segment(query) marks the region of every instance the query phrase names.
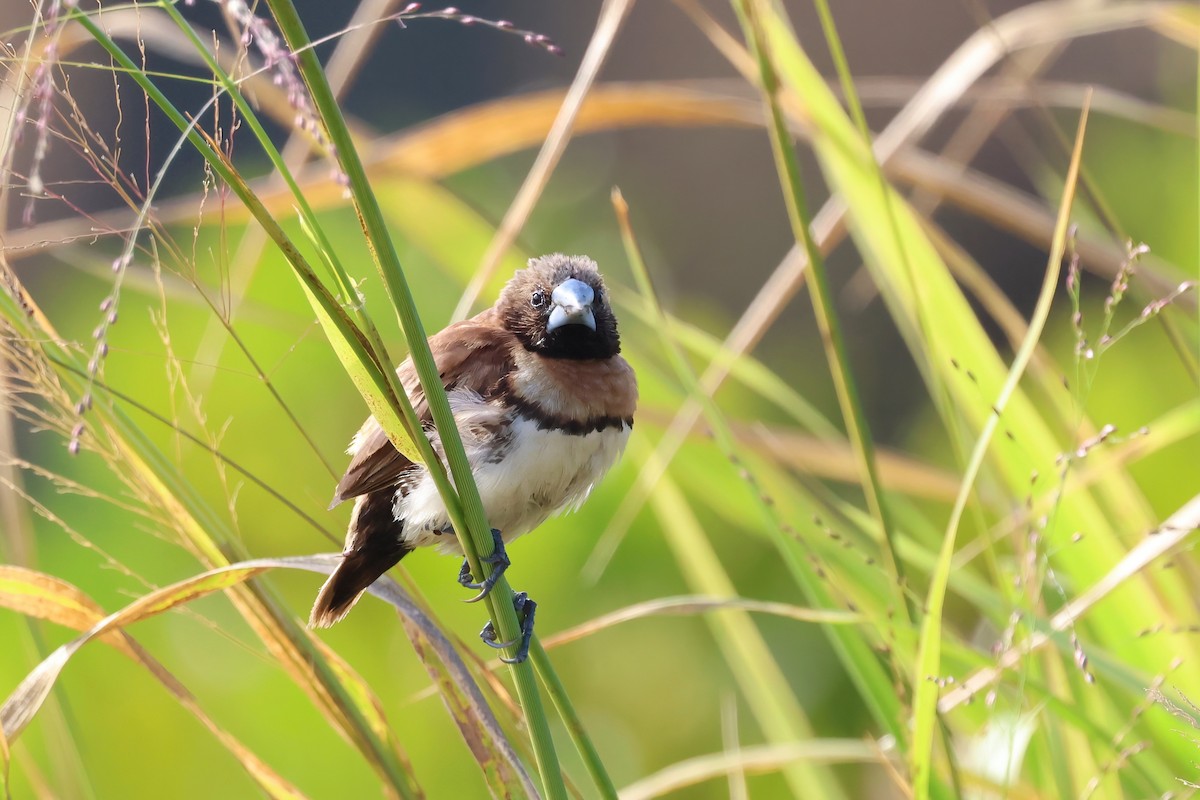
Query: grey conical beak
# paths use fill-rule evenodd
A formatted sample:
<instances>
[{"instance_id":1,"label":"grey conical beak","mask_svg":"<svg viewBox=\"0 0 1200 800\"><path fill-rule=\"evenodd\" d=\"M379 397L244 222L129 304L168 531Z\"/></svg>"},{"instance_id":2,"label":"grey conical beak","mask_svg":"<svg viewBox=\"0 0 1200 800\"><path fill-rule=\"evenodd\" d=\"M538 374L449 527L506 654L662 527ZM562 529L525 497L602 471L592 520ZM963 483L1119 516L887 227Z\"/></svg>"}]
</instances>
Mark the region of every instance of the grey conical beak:
<instances>
[{"instance_id":1,"label":"grey conical beak","mask_svg":"<svg viewBox=\"0 0 1200 800\"><path fill-rule=\"evenodd\" d=\"M546 326L547 334L565 325L576 324L584 325L594 331L597 329L592 307L595 295L591 286L584 282L576 279L568 279L555 288L551 295L553 306Z\"/></svg>"}]
</instances>

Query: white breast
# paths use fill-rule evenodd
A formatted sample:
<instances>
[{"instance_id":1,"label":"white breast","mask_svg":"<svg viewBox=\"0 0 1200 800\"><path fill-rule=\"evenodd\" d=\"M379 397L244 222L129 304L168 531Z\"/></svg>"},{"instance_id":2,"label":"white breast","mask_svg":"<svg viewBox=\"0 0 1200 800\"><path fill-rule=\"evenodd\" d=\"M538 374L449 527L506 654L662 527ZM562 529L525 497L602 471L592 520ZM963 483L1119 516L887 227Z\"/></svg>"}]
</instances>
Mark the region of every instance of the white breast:
<instances>
[{"instance_id":1,"label":"white breast","mask_svg":"<svg viewBox=\"0 0 1200 800\"><path fill-rule=\"evenodd\" d=\"M464 402L455 412L489 522L509 541L532 530L551 516L577 508L622 453L631 429L624 425L582 435L571 435L557 430L540 430L536 422L516 414L498 433L494 426L485 432L479 428L480 408L469 409ZM404 521L404 541L412 546L439 544L450 552L458 550L444 506L431 479L426 476L403 498L397 497L396 516Z\"/></svg>"}]
</instances>

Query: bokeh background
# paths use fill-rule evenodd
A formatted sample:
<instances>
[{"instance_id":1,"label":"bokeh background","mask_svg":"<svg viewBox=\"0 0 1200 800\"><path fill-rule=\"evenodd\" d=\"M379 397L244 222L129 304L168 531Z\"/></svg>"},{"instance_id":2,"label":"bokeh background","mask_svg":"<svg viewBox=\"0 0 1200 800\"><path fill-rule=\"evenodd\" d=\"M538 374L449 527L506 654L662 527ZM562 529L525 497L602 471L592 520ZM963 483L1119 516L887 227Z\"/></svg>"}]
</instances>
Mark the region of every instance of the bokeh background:
<instances>
[{"instance_id":1,"label":"bokeh background","mask_svg":"<svg viewBox=\"0 0 1200 800\"><path fill-rule=\"evenodd\" d=\"M173 159L158 205L187 259L154 265L143 249L124 278L120 321L107 335L104 381L211 444L316 519L324 537L247 480L139 409L127 411L256 556L338 550L348 508L325 511L348 440L366 413L278 252L244 244L249 233L234 205L209 189L202 223L192 232L204 170L195 154L171 155L176 134L122 81L119 119L111 74L67 68L83 114L140 181ZM761 127L683 125L585 133L572 141L513 249L475 307L486 305L525 253L588 252L629 299L633 284L609 197L621 187L662 302L672 314L719 338L727 333L793 244L767 135ZM1119 228L1110 232L1087 210L1078 215L1109 243L1147 242L1164 276L1196 276L1198 241L1195 47L1156 30L1130 29L1079 39L1037 63L1014 56L989 76L1019 75L1032 93L999 122L970 163L981 174L1055 209L1083 86L1101 86L1116 110L1097 109L1088 131L1085 166ZM14 747L13 797L253 797L255 786L207 731L137 666L109 648L93 644L69 665L47 710ZM619 787L690 757L762 738L708 624L698 615L637 620L553 650L553 659ZM391 137L480 104L569 85L593 31L600 3L498 2L462 2L462 10L545 33L564 50L561 59L489 28L433 19L386 26L362 59L342 106L369 149L386 150ZM6 465L0 555L74 583L110 611L149 589L195 574L198 564L137 503L96 452L70 456L62 436L17 421L7 456L38 466ZM686 398L649 326L624 310L621 331L645 397L630 454L578 514L551 522L512 548L511 582L539 601L538 629L544 637L641 600L693 593L663 532L671 519L644 508L620 538L609 527L662 430ZM378 779L269 656L225 599L209 598L134 628L137 639L191 689L219 723L314 798L379 795ZM121 240L88 232L131 217L67 142L55 142L44 166L46 181L70 201L8 195L4 255L64 338L88 351ZM879 444L910 480L912 501L944 521L959 470L909 353L850 245L833 251L828 265L864 407ZM439 194L385 172L379 186L424 323L432 331L446 324L535 155L538 143L441 177ZM368 600L323 639L368 679L429 797L483 797L485 785L390 607ZM833 12L873 130L878 130L959 45L1021 2L842 0ZM737 589L749 598L804 604L733 467L702 433L685 444L670 470ZM758 97L675 3L636 3L608 56L599 85L653 81L697 88L758 108ZM1142 327L1111 350L1085 405L1091 419L1129 432L1195 400L1198 387L1161 327ZM858 738L877 731L819 628L763 615L755 624L821 736ZM932 216L1028 317L1046 267L1046 243L1018 235L970 210L947 203ZM831 420L840 416L807 295L799 294L753 350L761 363ZM1157 515L1163 519L1197 492L1200 439L1192 432L1127 467ZM352 212L326 180L309 183L344 262L358 278L394 354L402 343ZM485 657L472 637L485 620L454 582L458 561L422 551L401 565L449 630ZM67 631L0 610L0 687L6 694ZM790 415L736 381L716 396L726 417L803 455L806 444ZM861 506L855 481L830 479L830 469L772 460L789 479ZM797 37L824 74L835 75L812 4L787 2ZM314 39L343 30L357 5L303 0L296 4ZM276 574L265 580L287 609L304 618L320 578ZM936 154L975 108L999 102L984 86L938 123L921 145ZM855 764L836 768L850 796L889 796L882 768ZM1044 342L1067 364L1075 341L1068 304L1061 296ZM234 330L309 439L283 414L254 367L215 319L215 310L235 309ZM149 67L191 76L203 72L151 38L145 51ZM167 82L180 108L197 108L211 95L211 84ZM184 11L199 27L228 33L218 5L200 1ZM828 195L815 161L803 144L799 148L813 209ZM748 778L751 797L788 797L788 784L771 772ZM0 27L14 43L31 14L25 3L0 9ZM1108 280L1084 272L1084 302L1093 313L1109 293ZM252 177L268 171L248 137L234 159ZM33 154L26 136L5 182L18 188ZM690 798L729 796L729 784L716 779L677 793ZM729 30L738 30L730 8L710 2L707 10ZM800 536L823 537L820 526L807 518L792 520ZM949 616L970 631L972 612L951 607ZM1129 316L1153 296L1139 283ZM72 58L99 59L97 47L84 46ZM598 543L616 548L599 570ZM1195 318L1194 294L1177 312ZM564 737L559 749L572 769L574 756ZM327 59L337 40L317 49Z\"/></svg>"}]
</instances>

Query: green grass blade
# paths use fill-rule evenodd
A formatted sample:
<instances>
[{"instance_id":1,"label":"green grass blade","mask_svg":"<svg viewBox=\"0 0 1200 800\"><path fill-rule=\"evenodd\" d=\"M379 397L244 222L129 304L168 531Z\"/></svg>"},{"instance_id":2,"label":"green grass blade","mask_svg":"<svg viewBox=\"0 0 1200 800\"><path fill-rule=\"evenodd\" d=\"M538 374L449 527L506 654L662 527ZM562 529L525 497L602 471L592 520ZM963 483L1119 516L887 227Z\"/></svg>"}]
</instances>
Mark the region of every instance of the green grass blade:
<instances>
[{"instance_id":1,"label":"green grass blade","mask_svg":"<svg viewBox=\"0 0 1200 800\"><path fill-rule=\"evenodd\" d=\"M741 614L737 625L724 629L731 645L726 652L736 659L730 662L735 673L756 674L755 679L742 682L742 688L764 733L772 743L781 744L811 735L810 723L784 681L777 663L770 655L748 615ZM654 326L676 373L690 395L701 403L707 420L724 452L734 459L732 438L724 419L711 399L700 390L699 382L680 350L665 331L663 314L631 226L628 207L618 189L613 189L612 198L627 255L640 291L658 318ZM679 490L662 483L657 492L667 494L670 501L659 499L655 506L665 510L667 504L674 505L679 516L675 525L687 531L696 553L688 558L692 573L708 587L718 590L719 595L733 597L736 593L733 583L723 569L699 527L680 506ZM797 764L783 769L790 787L797 794L819 791L826 798L836 791L832 776L809 765ZM767 523L783 553L795 570L794 546L781 540L781 527L769 509L763 508ZM660 517L666 520L668 516L660 510ZM681 554L685 548L677 547L676 552Z\"/></svg>"},{"instance_id":2,"label":"green grass blade","mask_svg":"<svg viewBox=\"0 0 1200 800\"><path fill-rule=\"evenodd\" d=\"M939 686L934 679L941 674L942 623L945 594L954 555L958 526L1002 413L1016 389L1048 319L1066 247L1068 227L1086 127L1087 108L1085 104L1080 120L1067 181L1043 284L1026 337L1015 357L1004 385L993 406L994 410L975 445L963 479L963 483L950 518L936 569L932 577L925 605L925 613L913 682L915 687L913 745L910 751L914 798L924 800L929 796L933 757L933 733L936 723Z\"/></svg>"},{"instance_id":3,"label":"green grass blade","mask_svg":"<svg viewBox=\"0 0 1200 800\"><path fill-rule=\"evenodd\" d=\"M542 643L535 639L531 647L530 656L538 675L590 776L600 796L608 800L616 800L618 796L616 787L605 766L595 745L576 710Z\"/></svg>"},{"instance_id":4,"label":"green grass blade","mask_svg":"<svg viewBox=\"0 0 1200 800\"><path fill-rule=\"evenodd\" d=\"M849 439L856 454L868 507L878 523L888 564L894 578L899 606L903 607L910 621L917 619L917 609L909 593L902 563L895 554L894 532L889 509L877 477L873 442L851 370L838 315L832 297L822 255L810 233L812 220L808 210L798 162L779 100L780 85L768 46L760 30L759 17L760 0L735 0L735 8L751 51L758 61L763 97L768 109L770 137L790 222L796 242L803 247L808 259L808 282L812 304Z\"/></svg>"},{"instance_id":5,"label":"green grass blade","mask_svg":"<svg viewBox=\"0 0 1200 800\"><path fill-rule=\"evenodd\" d=\"M370 721L378 704L369 686L357 674L336 674L308 633L261 586L238 587L230 594L235 606L277 660L325 716L355 745L393 793L405 799L421 795L395 742L377 734ZM166 456L123 413L100 395L89 413L95 435L104 437L123 466L121 477L149 508L155 509L186 550L205 566L216 567L230 563L228 553L239 554L243 545ZM53 364L66 364L69 368L53 370L62 385L77 396L83 391L76 375L87 374L74 355L58 344L60 338L13 277L10 291L0 291L0 314L34 353ZM352 689L342 681L355 683Z\"/></svg>"},{"instance_id":6,"label":"green grass blade","mask_svg":"<svg viewBox=\"0 0 1200 800\"><path fill-rule=\"evenodd\" d=\"M418 376L443 445L454 482L453 487L433 457L425 459L447 508L459 506L450 513L461 545L475 576L490 576L493 565L480 560L491 553L494 546L480 496L416 307L380 208L336 100L293 3L289 0L269 0L268 4L297 61L297 65L346 174L354 203L370 248L400 322ZM513 664L512 672L529 730L546 795L556 800L566 797L566 789L531 664ZM519 641L519 623L510 601L513 592L502 575L486 602L498 635L503 641Z\"/></svg>"},{"instance_id":7,"label":"green grass blade","mask_svg":"<svg viewBox=\"0 0 1200 800\"><path fill-rule=\"evenodd\" d=\"M777 742L813 739L814 733L788 682L754 622L746 611L731 611L706 619L766 737ZM650 501L665 536L692 590L719 597L736 597L737 593L682 492L669 476L664 476ZM833 798L843 796L840 787L827 771L814 769L812 764L794 764L784 770L793 794L799 797Z\"/></svg>"},{"instance_id":8,"label":"green grass blade","mask_svg":"<svg viewBox=\"0 0 1200 800\"><path fill-rule=\"evenodd\" d=\"M948 431L960 426L976 435L991 416L991 399L999 395L1009 370L923 230L921 222L902 197L879 179L877 163L823 79L772 10L764 15L764 29L781 76L789 89L787 108L812 129L813 147L829 184L846 201L851 231L885 303L935 399L946 392L951 402L937 405ZM1139 532L1157 524L1141 492L1125 470L1108 470L1090 491L1076 492L1055 505L1053 528L1059 537L1070 537L1073 531L1087 531L1087 542L1072 549L1071 558L1058 564L1077 586L1095 582L1127 551ZM1003 422L1012 439L989 453L988 478L1012 498L1032 498L1035 504L1057 495L1058 481L1049 478L1031 482L1031 475L1056 476L1058 458L1078 447L1077 431L1052 427L1029 396L1018 388L1012 395ZM1163 572L1150 584L1135 581L1128 584L1129 604L1156 618L1174 618L1190 606L1189 591L1180 576ZM1148 638L1128 653L1132 664L1151 673L1178 655L1180 647L1192 654L1196 647L1193 642L1177 642L1175 648ZM1121 614L1104 614L1088 620L1088 633L1111 648L1129 642L1131 621ZM1115 527L1105 498L1133 496L1137 501L1122 510L1126 523ZM959 364L972 372L969 380L953 365Z\"/></svg>"},{"instance_id":9,"label":"green grass blade","mask_svg":"<svg viewBox=\"0 0 1200 800\"><path fill-rule=\"evenodd\" d=\"M408 431L413 429L398 406L387 375L390 369L379 363L363 335L349 319L341 305L333 298L299 250L250 189L247 183L218 150L179 112L165 95L91 18L73 9L72 15L88 32L130 75L155 103L183 133L218 175L231 187L284 254L311 301L316 300L316 310L333 345L352 379L381 423L398 449L420 459Z\"/></svg>"}]
</instances>

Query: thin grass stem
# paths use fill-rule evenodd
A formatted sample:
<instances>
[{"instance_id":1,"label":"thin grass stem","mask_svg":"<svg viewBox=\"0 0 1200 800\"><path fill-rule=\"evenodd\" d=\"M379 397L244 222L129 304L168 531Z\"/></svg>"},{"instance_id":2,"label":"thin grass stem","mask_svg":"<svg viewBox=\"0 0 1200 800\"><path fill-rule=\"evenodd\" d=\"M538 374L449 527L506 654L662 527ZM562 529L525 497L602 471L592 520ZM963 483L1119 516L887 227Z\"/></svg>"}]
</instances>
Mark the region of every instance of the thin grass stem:
<instances>
[{"instance_id":1,"label":"thin grass stem","mask_svg":"<svg viewBox=\"0 0 1200 800\"><path fill-rule=\"evenodd\" d=\"M381 209L370 184L338 104L295 7L291 0L268 0L281 32L297 59L297 65L344 170L359 219L399 320L455 482L451 485L435 455L425 461L451 516L457 535L474 575L489 576L493 566L480 559L491 554L494 546L483 505L442 382ZM547 718L540 699L532 666L527 663L513 664L512 673L525 715L545 794L554 800L567 796ZM513 592L502 574L486 600L496 630L503 641L520 641L520 626L510 600ZM399 398L407 413L411 407L402 391Z\"/></svg>"},{"instance_id":2,"label":"thin grass stem","mask_svg":"<svg viewBox=\"0 0 1200 800\"><path fill-rule=\"evenodd\" d=\"M762 90L770 121L768 128L793 234L807 256L810 292L812 304L849 439L857 455L863 490L868 506L880 529L885 553L896 584L897 593L910 621L917 619L916 605L909 592L902 563L895 554L894 529L887 503L878 480L872 438L857 390L821 252L810 232L811 221L797 159L791 144L791 136L778 98L780 85L758 24L754 1L735 0L735 7L751 50L758 64Z\"/></svg>"}]
</instances>

